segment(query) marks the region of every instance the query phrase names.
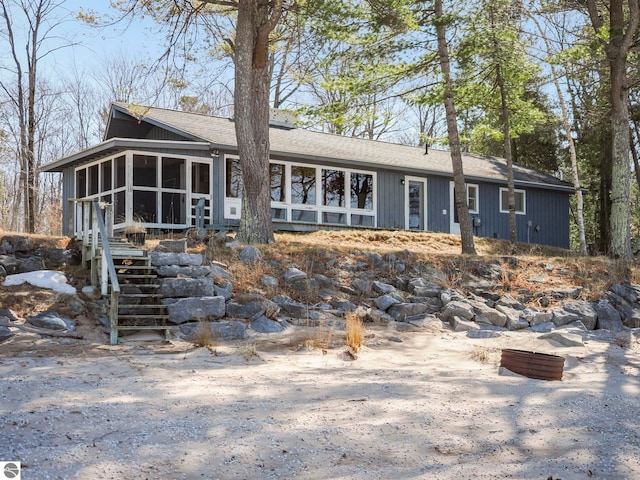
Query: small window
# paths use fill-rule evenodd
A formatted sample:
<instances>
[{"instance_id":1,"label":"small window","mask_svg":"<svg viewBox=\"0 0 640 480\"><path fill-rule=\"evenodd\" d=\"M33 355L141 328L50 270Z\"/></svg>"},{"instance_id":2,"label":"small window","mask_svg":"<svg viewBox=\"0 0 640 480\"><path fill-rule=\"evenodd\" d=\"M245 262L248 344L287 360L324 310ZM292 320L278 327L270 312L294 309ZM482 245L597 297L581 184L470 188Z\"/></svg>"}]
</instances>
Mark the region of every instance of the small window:
<instances>
[{"instance_id":1,"label":"small window","mask_svg":"<svg viewBox=\"0 0 640 480\"><path fill-rule=\"evenodd\" d=\"M238 159L230 158L226 158L226 198L242 198L243 181L241 167Z\"/></svg>"},{"instance_id":2,"label":"small window","mask_svg":"<svg viewBox=\"0 0 640 480\"><path fill-rule=\"evenodd\" d=\"M365 173L361 173L351 172L351 208L356 208L360 209L373 210L373 175Z\"/></svg>"},{"instance_id":3,"label":"small window","mask_svg":"<svg viewBox=\"0 0 640 480\"><path fill-rule=\"evenodd\" d=\"M468 209L470 214L478 214L479 210L478 205L479 205L478 198L478 185L472 184L467 184L467 193Z\"/></svg>"},{"instance_id":4,"label":"small window","mask_svg":"<svg viewBox=\"0 0 640 480\"><path fill-rule=\"evenodd\" d=\"M336 170L322 169L322 204L326 206L345 207L345 172L341 170ZM331 221L331 223L343 223L341 222L337 222ZM322 220L326 222L330 220Z\"/></svg>"},{"instance_id":5,"label":"small window","mask_svg":"<svg viewBox=\"0 0 640 480\"><path fill-rule=\"evenodd\" d=\"M316 204L316 169L311 167L299 166L292 166L291 171L291 204L312 205ZM308 216L306 213L304 216L306 222Z\"/></svg>"},{"instance_id":6,"label":"small window","mask_svg":"<svg viewBox=\"0 0 640 480\"><path fill-rule=\"evenodd\" d=\"M284 164L271 163L270 166L270 180L271 200L277 202L286 202L286 169Z\"/></svg>"},{"instance_id":7,"label":"small window","mask_svg":"<svg viewBox=\"0 0 640 480\"><path fill-rule=\"evenodd\" d=\"M516 214L522 215L526 214L526 193L524 190L520 190L516 189L514 193L515 193L515 210ZM508 193L508 189L504 188L500 188L500 213L509 213Z\"/></svg>"}]
</instances>

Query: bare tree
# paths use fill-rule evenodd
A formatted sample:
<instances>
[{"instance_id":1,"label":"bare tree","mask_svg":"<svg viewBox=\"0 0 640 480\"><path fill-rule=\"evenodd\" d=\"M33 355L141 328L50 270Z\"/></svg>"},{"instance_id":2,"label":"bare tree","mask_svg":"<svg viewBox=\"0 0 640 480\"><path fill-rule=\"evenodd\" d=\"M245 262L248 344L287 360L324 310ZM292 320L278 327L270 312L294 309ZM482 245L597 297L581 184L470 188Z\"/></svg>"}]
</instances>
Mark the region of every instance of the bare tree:
<instances>
[{"instance_id":1,"label":"bare tree","mask_svg":"<svg viewBox=\"0 0 640 480\"><path fill-rule=\"evenodd\" d=\"M56 50L70 44L66 42L53 44L54 33L63 20L62 11L63 0L0 0L1 15L3 24L0 34L10 58L0 79L0 89L12 106L17 122L17 146L16 150L20 174L20 188L24 218L23 228L29 232L35 232L36 228L38 195L38 175L36 155L36 141L37 125L39 113L36 108L38 97L39 66L42 59Z\"/></svg>"}]
</instances>

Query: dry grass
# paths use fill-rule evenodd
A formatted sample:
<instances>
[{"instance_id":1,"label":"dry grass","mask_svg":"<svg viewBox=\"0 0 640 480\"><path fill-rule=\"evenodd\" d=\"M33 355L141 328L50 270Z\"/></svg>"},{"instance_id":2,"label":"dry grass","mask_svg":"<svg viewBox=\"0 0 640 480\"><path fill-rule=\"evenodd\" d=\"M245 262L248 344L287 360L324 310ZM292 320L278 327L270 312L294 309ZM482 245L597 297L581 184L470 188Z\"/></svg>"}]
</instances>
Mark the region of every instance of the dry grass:
<instances>
[{"instance_id":1,"label":"dry grass","mask_svg":"<svg viewBox=\"0 0 640 480\"><path fill-rule=\"evenodd\" d=\"M13 237L17 236L30 238L36 248L44 247L45 248L72 248L76 241L68 237L37 234L33 234L10 232L0 230L0 245L5 237Z\"/></svg>"},{"instance_id":2,"label":"dry grass","mask_svg":"<svg viewBox=\"0 0 640 480\"><path fill-rule=\"evenodd\" d=\"M474 360L484 364L489 363L491 357L492 349L487 347L483 347L477 346L470 353L470 357Z\"/></svg>"},{"instance_id":3,"label":"dry grass","mask_svg":"<svg viewBox=\"0 0 640 480\"><path fill-rule=\"evenodd\" d=\"M315 328L315 333L306 337L303 341L302 346L306 348L314 348L325 350L330 349L333 345L333 340L334 326L324 323ZM314 329L306 328L307 332L313 332Z\"/></svg>"},{"instance_id":4,"label":"dry grass","mask_svg":"<svg viewBox=\"0 0 640 480\"><path fill-rule=\"evenodd\" d=\"M217 342L214 334L212 331L210 322L205 320L201 319L197 330L195 334L194 342L196 346L208 348L217 346Z\"/></svg>"},{"instance_id":5,"label":"dry grass","mask_svg":"<svg viewBox=\"0 0 640 480\"><path fill-rule=\"evenodd\" d=\"M362 318L357 313L350 312L345 316L346 324L346 345L356 354L362 346L365 334L365 331Z\"/></svg>"}]
</instances>

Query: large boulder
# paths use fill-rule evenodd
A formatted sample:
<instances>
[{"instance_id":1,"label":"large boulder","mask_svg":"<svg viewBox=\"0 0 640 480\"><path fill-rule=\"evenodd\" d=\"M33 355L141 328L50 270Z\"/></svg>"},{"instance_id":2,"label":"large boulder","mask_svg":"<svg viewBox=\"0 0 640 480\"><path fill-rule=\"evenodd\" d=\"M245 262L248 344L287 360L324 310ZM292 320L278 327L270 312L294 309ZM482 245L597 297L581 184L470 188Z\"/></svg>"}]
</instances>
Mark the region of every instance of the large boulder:
<instances>
[{"instance_id":1,"label":"large boulder","mask_svg":"<svg viewBox=\"0 0 640 480\"><path fill-rule=\"evenodd\" d=\"M168 252L151 252L150 254L151 264L156 267L165 265L194 266L202 265L203 258L201 254L176 253Z\"/></svg>"},{"instance_id":2,"label":"large boulder","mask_svg":"<svg viewBox=\"0 0 640 480\"><path fill-rule=\"evenodd\" d=\"M33 272L38 271L45 270L46 268L45 262L43 258L35 256L30 256L22 261L19 267L18 271L21 273Z\"/></svg>"},{"instance_id":3,"label":"large boulder","mask_svg":"<svg viewBox=\"0 0 640 480\"><path fill-rule=\"evenodd\" d=\"M180 324L192 321L211 320L223 317L225 314L225 301L223 297L219 296L212 296L208 297L200 297L184 298L176 300L170 299L162 300L166 306L169 316L169 322L176 324Z\"/></svg>"},{"instance_id":4,"label":"large boulder","mask_svg":"<svg viewBox=\"0 0 640 480\"><path fill-rule=\"evenodd\" d=\"M257 294L250 294L238 296L226 304L226 317L245 319L254 319L262 315L268 318L275 319L281 308L275 303Z\"/></svg>"},{"instance_id":5,"label":"large boulder","mask_svg":"<svg viewBox=\"0 0 640 480\"><path fill-rule=\"evenodd\" d=\"M444 321L449 321L451 324L450 319L454 316L468 320L472 320L475 316L475 312L473 306L469 303L465 301L461 300L451 301L452 302L447 303L440 313L440 318Z\"/></svg>"},{"instance_id":6,"label":"large boulder","mask_svg":"<svg viewBox=\"0 0 640 480\"><path fill-rule=\"evenodd\" d=\"M245 338L246 330L247 327L245 323L237 321L223 321L219 322L208 322L208 326L211 332L212 337L221 339L225 341L237 340L241 340ZM180 330L182 338L188 341L194 341L197 337L203 322L198 322L196 323L188 323L180 325Z\"/></svg>"},{"instance_id":7,"label":"large boulder","mask_svg":"<svg viewBox=\"0 0 640 480\"><path fill-rule=\"evenodd\" d=\"M161 265L156 268L157 274L162 277L177 277L200 278L204 278L211 275L211 268L206 266L190 266L168 265Z\"/></svg>"},{"instance_id":8,"label":"large boulder","mask_svg":"<svg viewBox=\"0 0 640 480\"><path fill-rule=\"evenodd\" d=\"M281 323L271 319L261 314L260 316L252 320L249 326L254 330L260 333L278 333L283 331L285 327Z\"/></svg>"},{"instance_id":9,"label":"large boulder","mask_svg":"<svg viewBox=\"0 0 640 480\"><path fill-rule=\"evenodd\" d=\"M66 317L62 317L59 313L51 311L44 311L34 316L27 317L27 322L36 327L45 329L67 331L75 331L76 327L74 322Z\"/></svg>"},{"instance_id":10,"label":"large boulder","mask_svg":"<svg viewBox=\"0 0 640 480\"><path fill-rule=\"evenodd\" d=\"M561 326L578 321L580 321L587 329L591 330L595 329L597 321L597 314L592 303L581 300L574 301L567 301L560 307L555 307L552 309L554 316L552 320L556 326Z\"/></svg>"},{"instance_id":11,"label":"large boulder","mask_svg":"<svg viewBox=\"0 0 640 480\"><path fill-rule=\"evenodd\" d=\"M262 258L262 254L260 250L256 247L252 245L248 245L239 253L238 258L242 261L248 263L256 263Z\"/></svg>"},{"instance_id":12,"label":"large boulder","mask_svg":"<svg viewBox=\"0 0 640 480\"><path fill-rule=\"evenodd\" d=\"M214 288L213 281L208 278L201 279L181 278L166 278L162 280L160 291L160 296L167 298L200 297L209 297L214 296Z\"/></svg>"},{"instance_id":13,"label":"large boulder","mask_svg":"<svg viewBox=\"0 0 640 480\"><path fill-rule=\"evenodd\" d=\"M390 307L387 312L398 321L402 321L404 318L420 314L427 313L435 313L439 310L432 305L425 303L400 303Z\"/></svg>"},{"instance_id":14,"label":"large boulder","mask_svg":"<svg viewBox=\"0 0 640 480\"><path fill-rule=\"evenodd\" d=\"M596 303L594 307L597 314L597 323L596 328L609 330L613 332L618 332L624 329L624 327L620 313L611 305L609 301L602 299Z\"/></svg>"}]
</instances>

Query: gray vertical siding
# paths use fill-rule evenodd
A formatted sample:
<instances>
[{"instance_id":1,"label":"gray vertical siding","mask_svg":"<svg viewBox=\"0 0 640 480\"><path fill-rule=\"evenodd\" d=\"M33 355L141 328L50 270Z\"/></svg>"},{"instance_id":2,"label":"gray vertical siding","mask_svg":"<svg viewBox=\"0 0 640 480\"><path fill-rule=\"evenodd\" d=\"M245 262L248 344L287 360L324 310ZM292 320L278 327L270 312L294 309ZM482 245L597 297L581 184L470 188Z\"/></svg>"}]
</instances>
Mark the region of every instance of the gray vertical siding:
<instances>
[{"instance_id":1,"label":"gray vertical siding","mask_svg":"<svg viewBox=\"0 0 640 480\"><path fill-rule=\"evenodd\" d=\"M405 175L402 173L383 170L377 172L377 205L378 215L377 220L379 228L400 229L404 229L405 225L405 187L402 182Z\"/></svg>"},{"instance_id":2,"label":"gray vertical siding","mask_svg":"<svg viewBox=\"0 0 640 480\"><path fill-rule=\"evenodd\" d=\"M569 248L569 193L563 192L531 188L516 187L526 192L526 215L516 215L516 228L518 241ZM482 222L481 227L474 227L474 232L477 236L504 239L509 239L509 221L507 213L500 213L499 199L501 185L479 183L479 216ZM539 231L535 231L536 225L540 226ZM530 220L532 225L528 226Z\"/></svg>"},{"instance_id":3,"label":"gray vertical siding","mask_svg":"<svg viewBox=\"0 0 640 480\"><path fill-rule=\"evenodd\" d=\"M429 177L427 184L427 192L428 230L435 232L449 232L451 211L450 213L449 197L450 179L441 177ZM442 212L446 210L446 215Z\"/></svg>"}]
</instances>

